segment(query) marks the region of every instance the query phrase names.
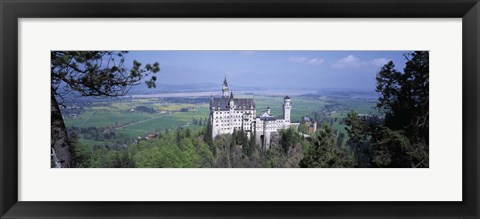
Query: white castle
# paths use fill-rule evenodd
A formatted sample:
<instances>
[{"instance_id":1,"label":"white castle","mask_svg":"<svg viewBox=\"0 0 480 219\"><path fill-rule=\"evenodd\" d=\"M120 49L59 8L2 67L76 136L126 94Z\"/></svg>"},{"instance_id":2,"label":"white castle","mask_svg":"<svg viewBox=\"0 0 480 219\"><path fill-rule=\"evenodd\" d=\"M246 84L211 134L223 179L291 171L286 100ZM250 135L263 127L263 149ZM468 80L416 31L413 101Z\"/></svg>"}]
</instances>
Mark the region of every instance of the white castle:
<instances>
[{"instance_id":1,"label":"white castle","mask_svg":"<svg viewBox=\"0 0 480 219\"><path fill-rule=\"evenodd\" d=\"M288 128L292 126L298 126L298 123L291 123L290 118L292 106L291 105L291 97L285 96L283 105L283 114L282 118L277 118L272 115L269 107L257 117L256 114L256 107L253 98L234 98L233 92L230 92L227 81L225 77L222 87L222 97L212 97L210 103L210 115L212 130L212 138L222 134L232 134L236 130L244 130L249 138L254 134L256 137L256 142L262 144L262 147L268 149L270 146L270 140L273 135L277 134L279 130Z\"/></svg>"}]
</instances>

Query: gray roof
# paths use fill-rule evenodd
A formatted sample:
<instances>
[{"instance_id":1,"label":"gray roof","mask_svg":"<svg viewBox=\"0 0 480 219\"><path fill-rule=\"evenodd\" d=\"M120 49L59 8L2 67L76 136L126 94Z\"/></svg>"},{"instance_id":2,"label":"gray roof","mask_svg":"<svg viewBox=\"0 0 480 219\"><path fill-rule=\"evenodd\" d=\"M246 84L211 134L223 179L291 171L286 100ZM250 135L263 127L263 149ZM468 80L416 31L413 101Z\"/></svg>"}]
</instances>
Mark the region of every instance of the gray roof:
<instances>
[{"instance_id":1,"label":"gray roof","mask_svg":"<svg viewBox=\"0 0 480 219\"><path fill-rule=\"evenodd\" d=\"M276 117L273 116L264 111L263 111L258 118L262 119L260 120L271 121L276 120Z\"/></svg>"},{"instance_id":2,"label":"gray roof","mask_svg":"<svg viewBox=\"0 0 480 219\"><path fill-rule=\"evenodd\" d=\"M226 111L230 110L230 98L222 97L213 97L209 107L215 107L215 110ZM235 109L251 109L252 106L255 110L255 103L253 99L251 98L233 98Z\"/></svg>"},{"instance_id":3,"label":"gray roof","mask_svg":"<svg viewBox=\"0 0 480 219\"><path fill-rule=\"evenodd\" d=\"M260 120L269 121L274 121L278 119L274 117L260 117L259 116Z\"/></svg>"}]
</instances>

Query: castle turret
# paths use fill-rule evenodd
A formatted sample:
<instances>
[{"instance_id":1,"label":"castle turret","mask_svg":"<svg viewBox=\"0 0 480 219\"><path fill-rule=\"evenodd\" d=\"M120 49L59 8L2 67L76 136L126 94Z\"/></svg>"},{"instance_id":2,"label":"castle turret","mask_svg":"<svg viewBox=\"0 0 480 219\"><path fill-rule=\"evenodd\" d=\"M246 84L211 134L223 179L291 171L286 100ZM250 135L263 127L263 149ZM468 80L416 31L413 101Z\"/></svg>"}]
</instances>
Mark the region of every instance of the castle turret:
<instances>
[{"instance_id":1,"label":"castle turret","mask_svg":"<svg viewBox=\"0 0 480 219\"><path fill-rule=\"evenodd\" d=\"M229 104L231 109L235 108L234 107L234 99L233 92L230 93L230 97Z\"/></svg>"},{"instance_id":2,"label":"castle turret","mask_svg":"<svg viewBox=\"0 0 480 219\"><path fill-rule=\"evenodd\" d=\"M284 97L283 112L283 116L286 123L290 123L291 110L292 106L291 105L291 100L289 96L288 95Z\"/></svg>"},{"instance_id":3,"label":"castle turret","mask_svg":"<svg viewBox=\"0 0 480 219\"><path fill-rule=\"evenodd\" d=\"M271 109L269 105L267 108L267 114L270 115L271 115Z\"/></svg>"},{"instance_id":4,"label":"castle turret","mask_svg":"<svg viewBox=\"0 0 480 219\"><path fill-rule=\"evenodd\" d=\"M226 75L222 86L223 97L224 97L228 98L229 94L229 89L226 77Z\"/></svg>"}]
</instances>

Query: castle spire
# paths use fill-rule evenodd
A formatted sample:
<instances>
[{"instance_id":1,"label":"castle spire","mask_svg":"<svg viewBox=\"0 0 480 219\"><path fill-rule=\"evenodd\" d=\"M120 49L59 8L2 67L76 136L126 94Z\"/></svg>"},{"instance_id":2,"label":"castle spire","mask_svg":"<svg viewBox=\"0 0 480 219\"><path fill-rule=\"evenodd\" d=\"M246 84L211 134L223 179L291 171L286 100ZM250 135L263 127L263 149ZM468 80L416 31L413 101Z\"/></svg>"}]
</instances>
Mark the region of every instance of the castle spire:
<instances>
[{"instance_id":1,"label":"castle spire","mask_svg":"<svg viewBox=\"0 0 480 219\"><path fill-rule=\"evenodd\" d=\"M227 79L226 78L226 74L224 80L223 85L226 87L228 87Z\"/></svg>"},{"instance_id":2,"label":"castle spire","mask_svg":"<svg viewBox=\"0 0 480 219\"><path fill-rule=\"evenodd\" d=\"M230 95L230 99L234 99L233 92L231 92Z\"/></svg>"},{"instance_id":3,"label":"castle spire","mask_svg":"<svg viewBox=\"0 0 480 219\"><path fill-rule=\"evenodd\" d=\"M223 96L224 98L228 98L229 92L228 84L227 81L226 76L225 74L225 78L223 82L222 89Z\"/></svg>"}]
</instances>

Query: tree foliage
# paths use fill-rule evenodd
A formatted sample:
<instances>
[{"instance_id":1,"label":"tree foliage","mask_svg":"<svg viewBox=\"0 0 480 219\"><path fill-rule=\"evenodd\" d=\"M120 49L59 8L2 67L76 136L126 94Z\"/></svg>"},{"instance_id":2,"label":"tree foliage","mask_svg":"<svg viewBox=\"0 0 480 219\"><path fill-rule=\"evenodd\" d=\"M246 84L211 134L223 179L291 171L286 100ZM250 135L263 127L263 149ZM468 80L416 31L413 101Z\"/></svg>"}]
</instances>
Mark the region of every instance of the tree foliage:
<instances>
[{"instance_id":1,"label":"tree foliage","mask_svg":"<svg viewBox=\"0 0 480 219\"><path fill-rule=\"evenodd\" d=\"M378 109L385 115L384 123L375 118L370 118L362 119L354 112L349 113L345 121L348 126L347 131L349 135L350 139L348 144L352 147L357 161L360 167L366 167L370 166L379 167L428 167L428 152L429 134L428 136L429 106L429 51L416 51L416 52L405 54L406 62L403 72L396 71L394 62L390 61L381 68L376 77L376 90L380 95L377 104Z\"/></svg>"},{"instance_id":2,"label":"tree foliage","mask_svg":"<svg viewBox=\"0 0 480 219\"><path fill-rule=\"evenodd\" d=\"M122 96L126 94L132 86L140 84L143 78L160 71L159 63L142 65L139 61L134 60L130 69L125 64L125 55L129 52L123 51L51 51L51 82L52 90L58 98L70 92L74 91L79 93L83 96L108 97L115 96ZM145 82L148 87L155 87L156 76L152 76Z\"/></svg>"},{"instance_id":3,"label":"tree foliage","mask_svg":"<svg viewBox=\"0 0 480 219\"><path fill-rule=\"evenodd\" d=\"M301 136L296 132L294 128L287 128L289 129L281 130L280 134L281 138L280 139L280 144L283 151L281 151L287 155L288 155L291 149L292 150L295 146L296 148L296 144L300 142L301 138Z\"/></svg>"},{"instance_id":4,"label":"tree foliage","mask_svg":"<svg viewBox=\"0 0 480 219\"><path fill-rule=\"evenodd\" d=\"M377 131L373 133L372 140L372 144L375 149L373 162L375 166L380 167L413 167L407 164L412 164L413 158L411 154L413 151L410 142L406 136L399 131L394 131L384 126L380 126Z\"/></svg>"},{"instance_id":5,"label":"tree foliage","mask_svg":"<svg viewBox=\"0 0 480 219\"><path fill-rule=\"evenodd\" d=\"M309 168L332 168L353 167L355 166L355 162L348 149L343 147L337 147L335 141L332 128L328 125L324 124L323 128L318 131L318 136L313 140L313 144L311 148L307 151L303 158L300 162L300 167Z\"/></svg>"},{"instance_id":6,"label":"tree foliage","mask_svg":"<svg viewBox=\"0 0 480 219\"><path fill-rule=\"evenodd\" d=\"M418 51L405 55L406 60L407 59L403 73L394 70L392 61L386 64L380 71L377 76L377 92L381 94L377 106L385 112L385 127L381 127L372 137L376 150L375 163L380 166L411 167L428 167L428 158L429 128L428 124L429 118L429 51ZM388 156L391 156L391 163L388 162Z\"/></svg>"},{"instance_id":7,"label":"tree foliage","mask_svg":"<svg viewBox=\"0 0 480 219\"><path fill-rule=\"evenodd\" d=\"M370 142L371 131L368 126L367 122L361 119L358 114L352 111L347 114L346 120L345 118L345 123L348 127L345 128L350 138L347 142L347 144L353 152L356 162L359 167L370 167L372 160L372 148Z\"/></svg>"},{"instance_id":8,"label":"tree foliage","mask_svg":"<svg viewBox=\"0 0 480 219\"><path fill-rule=\"evenodd\" d=\"M385 125L392 130L403 130L409 139L416 142L421 142L428 144L429 94L429 51L418 51L404 56L407 60L403 74L394 69L394 65L392 61L386 64L378 73L376 79L377 81L376 90L380 95L377 106L385 112Z\"/></svg>"}]
</instances>

